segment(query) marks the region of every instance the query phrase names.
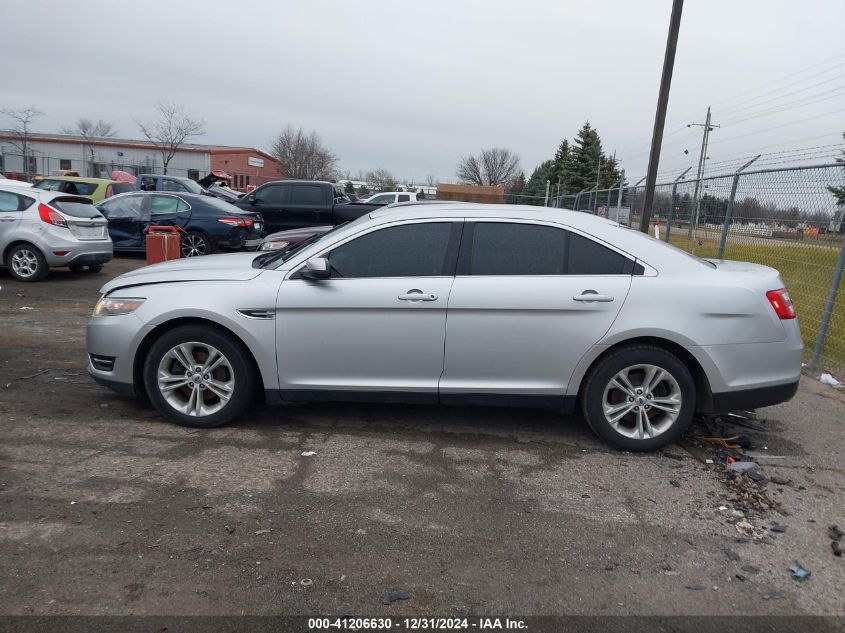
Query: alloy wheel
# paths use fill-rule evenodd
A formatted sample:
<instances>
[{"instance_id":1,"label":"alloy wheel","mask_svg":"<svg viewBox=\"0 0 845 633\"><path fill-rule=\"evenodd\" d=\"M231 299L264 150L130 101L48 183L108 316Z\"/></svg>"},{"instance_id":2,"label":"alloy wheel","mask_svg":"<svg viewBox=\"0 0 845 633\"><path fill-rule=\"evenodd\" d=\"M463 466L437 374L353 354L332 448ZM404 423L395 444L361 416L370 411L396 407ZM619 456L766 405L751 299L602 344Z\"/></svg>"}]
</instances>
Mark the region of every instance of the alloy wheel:
<instances>
[{"instance_id":1,"label":"alloy wheel","mask_svg":"<svg viewBox=\"0 0 845 633\"><path fill-rule=\"evenodd\" d=\"M182 237L182 257L189 257L202 256L207 254L207 244L205 238L200 235L191 233Z\"/></svg>"},{"instance_id":2,"label":"alloy wheel","mask_svg":"<svg viewBox=\"0 0 845 633\"><path fill-rule=\"evenodd\" d=\"M199 417L212 415L225 407L234 393L235 375L230 362L219 350L209 344L197 342L186 342L171 348L162 358L158 366L157 379L158 388L165 401L174 409L188 416Z\"/></svg>"},{"instance_id":3,"label":"alloy wheel","mask_svg":"<svg viewBox=\"0 0 845 633\"><path fill-rule=\"evenodd\" d=\"M36 254L32 251L26 248L22 248L17 250L11 258L11 266L14 272L19 276L23 278L29 278L36 274L38 270L38 260Z\"/></svg>"},{"instance_id":4,"label":"alloy wheel","mask_svg":"<svg viewBox=\"0 0 845 633\"><path fill-rule=\"evenodd\" d=\"M628 438L637 439L648 439L656 437L670 428L680 415L682 404L682 395L678 381L672 374L659 366L648 364L639 364L627 367L616 373L606 386L602 398L602 408L607 422L614 430Z\"/></svg>"}]
</instances>

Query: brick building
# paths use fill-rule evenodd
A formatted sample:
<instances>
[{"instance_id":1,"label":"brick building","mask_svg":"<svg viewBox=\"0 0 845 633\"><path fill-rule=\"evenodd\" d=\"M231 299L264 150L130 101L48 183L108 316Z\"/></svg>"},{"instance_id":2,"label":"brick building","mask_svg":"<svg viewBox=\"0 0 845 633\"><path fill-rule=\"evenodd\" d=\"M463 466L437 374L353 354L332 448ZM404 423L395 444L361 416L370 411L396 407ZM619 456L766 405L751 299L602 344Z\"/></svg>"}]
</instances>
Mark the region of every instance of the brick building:
<instances>
[{"instance_id":1,"label":"brick building","mask_svg":"<svg viewBox=\"0 0 845 633\"><path fill-rule=\"evenodd\" d=\"M75 170L88 177L109 177L112 171L121 170L135 175L143 173L163 173L161 154L154 146L145 140L110 138L85 139L79 136L59 134L31 134L26 167L19 149L15 147L16 137L8 131L0 131L0 171L9 175L20 174L28 178L38 175L48 175L59 170ZM233 177L232 187L244 191L269 181L282 179L284 175L279 164L272 156L256 148L198 144L184 144L174 155L168 166L168 174L198 180L213 170L223 170Z\"/></svg>"}]
</instances>

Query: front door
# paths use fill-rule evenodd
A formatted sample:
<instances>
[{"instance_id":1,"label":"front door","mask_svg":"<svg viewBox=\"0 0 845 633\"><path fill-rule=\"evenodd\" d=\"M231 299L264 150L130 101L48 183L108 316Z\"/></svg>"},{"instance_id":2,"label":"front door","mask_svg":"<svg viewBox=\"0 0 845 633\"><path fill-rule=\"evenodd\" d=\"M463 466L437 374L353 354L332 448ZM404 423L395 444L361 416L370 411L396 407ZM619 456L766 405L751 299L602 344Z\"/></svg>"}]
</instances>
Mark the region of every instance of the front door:
<instances>
[{"instance_id":1,"label":"front door","mask_svg":"<svg viewBox=\"0 0 845 633\"><path fill-rule=\"evenodd\" d=\"M23 210L31 206L35 201L31 198L4 191L0 191L0 254L11 240L13 231L17 226L22 218Z\"/></svg>"},{"instance_id":2,"label":"front door","mask_svg":"<svg viewBox=\"0 0 845 633\"><path fill-rule=\"evenodd\" d=\"M439 384L443 402L479 399L492 395L537 396L562 400L570 378L579 359L604 336L617 316L629 290L634 262L616 251L558 225L496 220L467 223L448 310L444 372Z\"/></svg>"},{"instance_id":3,"label":"front door","mask_svg":"<svg viewBox=\"0 0 845 633\"><path fill-rule=\"evenodd\" d=\"M298 278L296 271L282 283L277 304L277 356L282 397L288 399L306 398L305 392L322 391L325 398L356 399L355 393L367 392L363 399L437 401L437 386L443 367L443 349L446 321L446 308L453 279L454 260L461 222L429 221L376 228L362 235L355 236L321 254L330 260L331 278L317 281Z\"/></svg>"},{"instance_id":4,"label":"front door","mask_svg":"<svg viewBox=\"0 0 845 633\"><path fill-rule=\"evenodd\" d=\"M98 210L108 219L108 230L115 250L143 250L145 242L144 228L149 225L149 208L146 194L132 194L113 197L97 205Z\"/></svg>"}]
</instances>

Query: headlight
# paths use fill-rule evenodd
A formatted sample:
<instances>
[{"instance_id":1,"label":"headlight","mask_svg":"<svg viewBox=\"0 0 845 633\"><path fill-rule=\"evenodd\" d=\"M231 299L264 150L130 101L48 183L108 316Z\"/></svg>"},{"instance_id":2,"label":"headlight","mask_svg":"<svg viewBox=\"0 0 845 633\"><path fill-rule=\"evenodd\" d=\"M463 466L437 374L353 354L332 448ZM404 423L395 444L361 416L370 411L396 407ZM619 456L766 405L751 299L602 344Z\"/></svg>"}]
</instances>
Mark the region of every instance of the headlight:
<instances>
[{"instance_id":1,"label":"headlight","mask_svg":"<svg viewBox=\"0 0 845 633\"><path fill-rule=\"evenodd\" d=\"M259 250L263 251L274 250L279 250L288 246L289 242L287 241L271 241L267 242L263 242L261 245Z\"/></svg>"},{"instance_id":2,"label":"headlight","mask_svg":"<svg viewBox=\"0 0 845 633\"><path fill-rule=\"evenodd\" d=\"M96 305L93 314L95 316L111 316L128 314L134 312L145 300L145 298L102 297Z\"/></svg>"}]
</instances>

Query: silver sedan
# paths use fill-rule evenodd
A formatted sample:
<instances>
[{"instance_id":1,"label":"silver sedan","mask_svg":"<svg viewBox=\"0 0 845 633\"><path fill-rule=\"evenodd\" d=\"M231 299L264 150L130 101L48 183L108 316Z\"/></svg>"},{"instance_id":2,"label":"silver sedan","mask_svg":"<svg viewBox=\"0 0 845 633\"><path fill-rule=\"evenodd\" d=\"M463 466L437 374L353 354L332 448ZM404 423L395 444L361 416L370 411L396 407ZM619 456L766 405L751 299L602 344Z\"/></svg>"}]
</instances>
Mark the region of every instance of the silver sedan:
<instances>
[{"instance_id":1,"label":"silver sedan","mask_svg":"<svg viewBox=\"0 0 845 633\"><path fill-rule=\"evenodd\" d=\"M630 450L652 450L681 437L695 412L746 409L788 401L797 389L802 357L802 342L792 303L777 270L751 263L703 260L615 223L582 213L544 208L453 203L437 205L406 205L382 209L283 251L221 255L154 265L125 274L106 284L88 327L89 372L98 382L128 394L145 395L168 420L191 427L213 427L234 420L261 394L268 402L325 400L552 407L568 414L579 410L594 431L611 444Z\"/></svg>"}]
</instances>

